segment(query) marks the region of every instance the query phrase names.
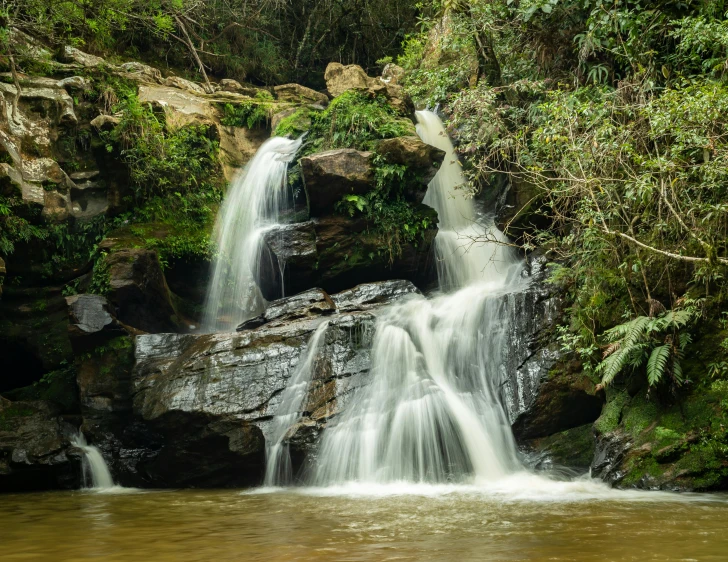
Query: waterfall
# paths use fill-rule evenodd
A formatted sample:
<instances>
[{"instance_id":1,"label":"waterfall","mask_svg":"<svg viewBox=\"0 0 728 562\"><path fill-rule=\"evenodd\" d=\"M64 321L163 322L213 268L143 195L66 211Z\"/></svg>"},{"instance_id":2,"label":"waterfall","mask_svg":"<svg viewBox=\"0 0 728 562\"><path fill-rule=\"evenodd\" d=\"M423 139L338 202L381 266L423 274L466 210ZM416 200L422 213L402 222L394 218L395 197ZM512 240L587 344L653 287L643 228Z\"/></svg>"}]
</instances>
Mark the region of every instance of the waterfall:
<instances>
[{"instance_id":1,"label":"waterfall","mask_svg":"<svg viewBox=\"0 0 728 562\"><path fill-rule=\"evenodd\" d=\"M72 444L83 452L82 471L83 469L83 479L85 487L95 489L108 489L114 487L114 482L107 465L97 447L88 444L83 433L79 432L77 436L72 440Z\"/></svg>"},{"instance_id":2,"label":"waterfall","mask_svg":"<svg viewBox=\"0 0 728 562\"><path fill-rule=\"evenodd\" d=\"M301 145L302 139L292 140L281 137L275 137L266 141L232 184L219 211L215 227L215 238L217 250L205 305L203 325L208 332L233 330L242 322L258 315L264 310L266 303L258 284L262 276L264 233L279 222L279 216L286 199L287 168Z\"/></svg>"},{"instance_id":3,"label":"waterfall","mask_svg":"<svg viewBox=\"0 0 728 562\"><path fill-rule=\"evenodd\" d=\"M315 372L318 353L328 325L328 321L324 321L319 326L309 341L305 353L302 357L300 363L282 395L279 408L273 422L272 431L266 437L266 472L264 482L265 486L291 484L293 477L289 447L287 439L293 426L300 418L304 400L307 396L310 383Z\"/></svg>"},{"instance_id":4,"label":"waterfall","mask_svg":"<svg viewBox=\"0 0 728 562\"><path fill-rule=\"evenodd\" d=\"M324 431L311 483L318 485L336 485L349 481L384 483L405 481L421 483L492 482L522 469L499 389L506 379L504 356L511 320L505 294L523 289L522 264L502 233L488 220L486 225L478 224L473 203L457 188L464 183L461 169L440 119L432 112L418 112L418 133L424 141L446 151L444 164L430 184L424 201L438 211L440 223L435 245L440 285L444 293L432 299L422 297L391 306L378 317L372 350L371 383L359 389L340 416Z\"/></svg>"}]
</instances>

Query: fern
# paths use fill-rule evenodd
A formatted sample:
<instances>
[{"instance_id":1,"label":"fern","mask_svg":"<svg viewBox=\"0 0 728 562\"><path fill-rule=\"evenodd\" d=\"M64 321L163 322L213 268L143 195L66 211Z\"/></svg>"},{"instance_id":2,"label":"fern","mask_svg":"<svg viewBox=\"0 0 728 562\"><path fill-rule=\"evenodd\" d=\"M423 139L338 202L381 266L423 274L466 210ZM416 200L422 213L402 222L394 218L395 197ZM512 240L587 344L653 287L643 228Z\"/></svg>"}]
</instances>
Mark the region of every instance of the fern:
<instances>
[{"instance_id":1,"label":"fern","mask_svg":"<svg viewBox=\"0 0 728 562\"><path fill-rule=\"evenodd\" d=\"M662 379L671 356L671 347L668 343L654 348L651 353L647 364L647 376L649 385L654 386Z\"/></svg>"},{"instance_id":2,"label":"fern","mask_svg":"<svg viewBox=\"0 0 728 562\"><path fill-rule=\"evenodd\" d=\"M684 351L691 341L689 333L679 331L688 325L697 315L694 309L668 310L658 317L641 316L607 330L604 335L608 344L597 370L601 375L603 385L609 385L616 376L628 368L635 370L639 368L647 361L647 378L650 386L658 385L668 373L674 383L679 385L684 382L680 361L683 357Z\"/></svg>"}]
</instances>

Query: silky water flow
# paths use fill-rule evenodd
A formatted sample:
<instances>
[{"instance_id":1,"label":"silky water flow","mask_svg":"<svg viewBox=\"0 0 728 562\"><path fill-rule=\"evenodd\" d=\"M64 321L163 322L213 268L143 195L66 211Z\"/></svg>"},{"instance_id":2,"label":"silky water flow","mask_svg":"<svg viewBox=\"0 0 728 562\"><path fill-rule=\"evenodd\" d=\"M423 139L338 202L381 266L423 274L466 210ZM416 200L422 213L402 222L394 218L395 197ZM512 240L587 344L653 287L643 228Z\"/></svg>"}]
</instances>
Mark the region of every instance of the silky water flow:
<instances>
[{"instance_id":1,"label":"silky water flow","mask_svg":"<svg viewBox=\"0 0 728 562\"><path fill-rule=\"evenodd\" d=\"M435 246L441 295L430 298L415 296L381 311L377 320L371 353L372 363L368 384L356 390L342 411L323 432L317 458L309 465L304 481L315 486L336 486L351 482L378 484L403 483L443 484L491 482L523 470L499 391L506 376L503 365L512 316L506 295L526 288L523 265L503 234L487 219L478 221L472 200L460 188L464 182L460 165L440 119L433 112L419 111L417 131L422 140L447 152L442 167L428 187L425 202L437 210L440 224ZM281 401L269 445L265 485L290 485L293 475L285 437L300 418L315 368L315 358L327 326L322 324L309 342L308 348Z\"/></svg>"},{"instance_id":2,"label":"silky water flow","mask_svg":"<svg viewBox=\"0 0 728 562\"><path fill-rule=\"evenodd\" d=\"M266 141L232 184L219 211L214 233L217 250L213 265L211 281L206 299L203 326L207 332L233 331L240 323L256 316L263 311L267 303L260 290L259 283L266 265L264 257L265 232L278 224L287 199L287 169L300 147L303 139L292 140L281 137L274 137Z\"/></svg>"}]
</instances>

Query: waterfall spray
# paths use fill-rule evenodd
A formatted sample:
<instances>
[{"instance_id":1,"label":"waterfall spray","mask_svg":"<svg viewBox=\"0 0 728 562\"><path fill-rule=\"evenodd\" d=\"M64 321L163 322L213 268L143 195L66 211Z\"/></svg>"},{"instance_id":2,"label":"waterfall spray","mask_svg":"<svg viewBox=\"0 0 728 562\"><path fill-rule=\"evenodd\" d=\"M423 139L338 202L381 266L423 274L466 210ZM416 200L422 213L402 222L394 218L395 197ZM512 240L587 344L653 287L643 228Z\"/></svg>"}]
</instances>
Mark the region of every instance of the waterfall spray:
<instances>
[{"instance_id":1,"label":"waterfall spray","mask_svg":"<svg viewBox=\"0 0 728 562\"><path fill-rule=\"evenodd\" d=\"M288 164L292 161L301 145L302 139L292 140L281 137L275 137L266 141L231 186L223 202L216 221L215 234L217 253L213 266L213 272L206 300L203 326L208 332L233 330L242 322L258 315L264 310L266 302L259 288L262 270L264 233L279 222L279 216L285 201Z\"/></svg>"},{"instance_id":2,"label":"waterfall spray","mask_svg":"<svg viewBox=\"0 0 728 562\"><path fill-rule=\"evenodd\" d=\"M82 463L83 477L84 484L86 488L99 489L106 489L114 487L113 479L100 451L97 447L88 444L83 433L79 432L73 439L71 443L83 452L83 459Z\"/></svg>"}]
</instances>

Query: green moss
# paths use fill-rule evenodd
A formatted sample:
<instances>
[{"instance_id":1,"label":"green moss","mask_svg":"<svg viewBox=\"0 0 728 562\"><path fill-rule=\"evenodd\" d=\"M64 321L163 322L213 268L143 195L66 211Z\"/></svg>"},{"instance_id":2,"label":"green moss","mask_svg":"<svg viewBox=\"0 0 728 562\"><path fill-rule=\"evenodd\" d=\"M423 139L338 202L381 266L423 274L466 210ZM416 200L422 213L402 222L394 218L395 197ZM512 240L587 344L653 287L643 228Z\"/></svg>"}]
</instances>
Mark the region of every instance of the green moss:
<instances>
[{"instance_id":1,"label":"green moss","mask_svg":"<svg viewBox=\"0 0 728 562\"><path fill-rule=\"evenodd\" d=\"M622 423L626 431L636 437L644 431L657 420L659 411L657 406L653 401L649 401L644 395L638 395L631 400L623 413Z\"/></svg>"},{"instance_id":2,"label":"green moss","mask_svg":"<svg viewBox=\"0 0 728 562\"><path fill-rule=\"evenodd\" d=\"M294 138L299 136L307 131L311 128L312 115L315 111L307 107L301 107L290 115L282 119L274 131L274 136L285 136L290 138Z\"/></svg>"},{"instance_id":3,"label":"green moss","mask_svg":"<svg viewBox=\"0 0 728 562\"><path fill-rule=\"evenodd\" d=\"M621 420L622 412L629 399L628 395L625 390L608 398L607 402L604 406L601 414L594 424L594 427L599 434L607 433L616 430Z\"/></svg>"},{"instance_id":4,"label":"green moss","mask_svg":"<svg viewBox=\"0 0 728 562\"><path fill-rule=\"evenodd\" d=\"M537 440L534 444L538 449L547 451L554 462L560 465L571 467L586 468L590 465L594 456L595 442L592 424L586 424Z\"/></svg>"}]
</instances>

